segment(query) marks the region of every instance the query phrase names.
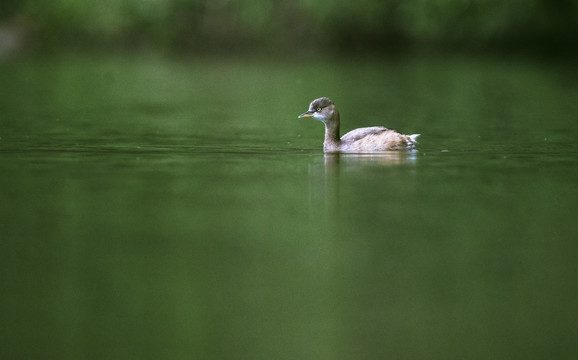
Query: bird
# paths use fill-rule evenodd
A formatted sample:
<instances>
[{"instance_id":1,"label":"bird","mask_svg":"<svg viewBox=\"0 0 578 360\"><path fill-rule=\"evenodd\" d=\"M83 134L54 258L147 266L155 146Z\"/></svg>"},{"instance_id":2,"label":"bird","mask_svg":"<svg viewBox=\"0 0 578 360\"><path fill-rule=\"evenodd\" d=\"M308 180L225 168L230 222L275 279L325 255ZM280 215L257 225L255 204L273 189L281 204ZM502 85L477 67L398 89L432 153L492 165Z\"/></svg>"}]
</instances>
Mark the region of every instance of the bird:
<instances>
[{"instance_id":1,"label":"bird","mask_svg":"<svg viewBox=\"0 0 578 360\"><path fill-rule=\"evenodd\" d=\"M322 121L325 126L325 136L323 147L325 153L372 153L389 151L408 150L414 150L417 143L416 138L421 134L404 135L394 130L381 126L365 127L353 130L340 137L340 115L333 101L326 97L322 97L312 101L309 106L309 110L298 116L298 118L306 118L310 117Z\"/></svg>"}]
</instances>

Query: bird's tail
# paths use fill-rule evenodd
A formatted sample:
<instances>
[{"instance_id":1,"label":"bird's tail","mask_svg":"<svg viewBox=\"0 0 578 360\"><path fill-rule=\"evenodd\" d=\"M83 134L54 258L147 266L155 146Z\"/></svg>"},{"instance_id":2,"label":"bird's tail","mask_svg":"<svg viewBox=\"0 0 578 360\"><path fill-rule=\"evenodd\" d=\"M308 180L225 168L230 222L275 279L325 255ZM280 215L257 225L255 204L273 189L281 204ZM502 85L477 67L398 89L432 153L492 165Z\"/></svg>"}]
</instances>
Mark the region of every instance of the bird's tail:
<instances>
[{"instance_id":1,"label":"bird's tail","mask_svg":"<svg viewBox=\"0 0 578 360\"><path fill-rule=\"evenodd\" d=\"M408 135L409 139L410 138L413 143L418 143L416 139L418 138L416 137L418 137L422 134L411 134L413 135Z\"/></svg>"}]
</instances>

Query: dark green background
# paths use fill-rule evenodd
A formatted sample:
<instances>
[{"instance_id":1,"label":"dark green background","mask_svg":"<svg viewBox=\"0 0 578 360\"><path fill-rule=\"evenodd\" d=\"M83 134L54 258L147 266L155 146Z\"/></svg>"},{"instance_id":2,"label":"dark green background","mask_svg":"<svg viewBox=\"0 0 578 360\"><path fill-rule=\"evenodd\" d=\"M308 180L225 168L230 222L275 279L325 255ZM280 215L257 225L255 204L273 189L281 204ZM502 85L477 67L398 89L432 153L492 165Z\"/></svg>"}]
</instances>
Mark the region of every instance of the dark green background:
<instances>
[{"instance_id":1,"label":"dark green background","mask_svg":"<svg viewBox=\"0 0 578 360\"><path fill-rule=\"evenodd\" d=\"M196 0L111 0L99 1L61 0L47 1L25 0L4 0L0 8L0 28L15 28L28 35L29 42L44 50L64 47L105 48L152 48L178 52L187 51L198 52L263 51L269 53L307 54L332 50L353 53L370 51L462 49L470 51L529 51L542 54L576 53L578 29L578 2L571 0L517 0L513 1L491 0L480 1L462 0L429 1L423 0L362 0L358 1L288 0L265 1L247 0L220 0L216 1Z\"/></svg>"}]
</instances>

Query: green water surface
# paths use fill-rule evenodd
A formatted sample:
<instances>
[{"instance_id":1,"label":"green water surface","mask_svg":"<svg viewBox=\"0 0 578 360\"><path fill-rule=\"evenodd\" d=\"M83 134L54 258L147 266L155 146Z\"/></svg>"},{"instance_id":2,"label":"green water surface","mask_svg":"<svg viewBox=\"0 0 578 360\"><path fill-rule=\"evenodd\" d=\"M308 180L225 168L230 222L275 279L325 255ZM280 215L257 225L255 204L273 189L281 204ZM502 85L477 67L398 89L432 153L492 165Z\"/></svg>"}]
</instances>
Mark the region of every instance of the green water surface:
<instances>
[{"instance_id":1,"label":"green water surface","mask_svg":"<svg viewBox=\"0 0 578 360\"><path fill-rule=\"evenodd\" d=\"M2 359L572 359L578 351L578 221L578 86L576 66L567 63L454 57L346 60L173 59L149 57L63 57L0 62L0 355ZM315 97L330 96L341 110L342 130L381 124L406 133L421 133L419 152L328 156L322 154L323 124L297 117Z\"/></svg>"}]
</instances>

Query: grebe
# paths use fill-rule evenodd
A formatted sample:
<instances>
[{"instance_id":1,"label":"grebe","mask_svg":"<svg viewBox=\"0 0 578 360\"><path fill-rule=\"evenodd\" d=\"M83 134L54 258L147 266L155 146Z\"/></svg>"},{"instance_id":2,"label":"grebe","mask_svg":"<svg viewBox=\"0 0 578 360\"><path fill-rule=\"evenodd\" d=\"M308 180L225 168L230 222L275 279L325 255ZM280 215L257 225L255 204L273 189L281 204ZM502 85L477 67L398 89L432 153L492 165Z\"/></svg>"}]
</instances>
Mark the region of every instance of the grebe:
<instances>
[{"instance_id":1,"label":"grebe","mask_svg":"<svg viewBox=\"0 0 578 360\"><path fill-rule=\"evenodd\" d=\"M421 134L405 135L401 134L394 130L379 126L359 128L351 131L347 133L340 138L340 118L338 110L332 101L326 97L322 97L312 101L309 106L309 110L299 116L299 118L311 117L315 119L320 120L325 124L325 129L324 152L329 153L341 152L346 153L364 153L379 152L397 150L413 150L417 143L416 138Z\"/></svg>"}]
</instances>

